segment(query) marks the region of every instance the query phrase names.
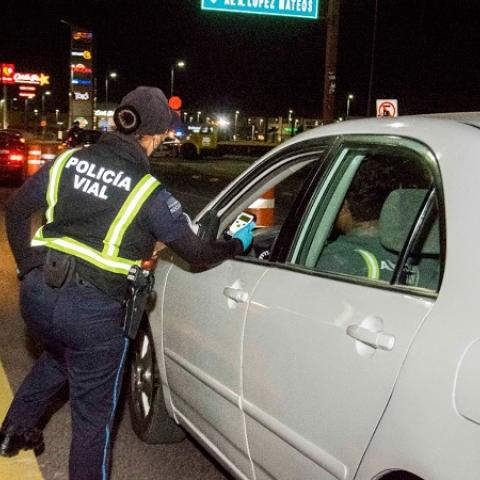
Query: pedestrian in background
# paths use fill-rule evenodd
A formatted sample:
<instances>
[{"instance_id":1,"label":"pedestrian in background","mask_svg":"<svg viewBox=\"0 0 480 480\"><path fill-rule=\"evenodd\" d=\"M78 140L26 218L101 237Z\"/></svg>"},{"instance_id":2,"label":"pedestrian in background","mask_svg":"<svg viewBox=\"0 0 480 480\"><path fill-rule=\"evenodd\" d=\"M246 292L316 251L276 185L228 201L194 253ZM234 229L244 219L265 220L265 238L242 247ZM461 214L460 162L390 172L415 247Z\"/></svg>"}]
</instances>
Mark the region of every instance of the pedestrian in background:
<instances>
[{"instance_id":1,"label":"pedestrian in background","mask_svg":"<svg viewBox=\"0 0 480 480\"><path fill-rule=\"evenodd\" d=\"M75 121L72 128L68 131L67 136L66 142L69 148L73 148L78 146L82 146L85 142L86 137L84 129L80 127L79 121Z\"/></svg>"}]
</instances>

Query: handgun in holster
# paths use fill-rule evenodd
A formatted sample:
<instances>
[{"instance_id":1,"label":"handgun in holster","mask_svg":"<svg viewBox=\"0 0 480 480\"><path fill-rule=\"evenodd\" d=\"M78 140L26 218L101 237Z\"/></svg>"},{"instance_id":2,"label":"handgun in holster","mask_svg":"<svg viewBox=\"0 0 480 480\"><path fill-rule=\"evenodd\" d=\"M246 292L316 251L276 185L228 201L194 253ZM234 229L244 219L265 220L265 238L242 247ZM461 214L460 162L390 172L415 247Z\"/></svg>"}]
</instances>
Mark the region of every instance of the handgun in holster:
<instances>
[{"instance_id":1,"label":"handgun in holster","mask_svg":"<svg viewBox=\"0 0 480 480\"><path fill-rule=\"evenodd\" d=\"M153 272L141 268L135 264L131 268L127 277L128 283L128 289L125 304L124 319L123 324L125 335L131 339L135 338L141 323L144 311L154 286L154 276Z\"/></svg>"}]
</instances>

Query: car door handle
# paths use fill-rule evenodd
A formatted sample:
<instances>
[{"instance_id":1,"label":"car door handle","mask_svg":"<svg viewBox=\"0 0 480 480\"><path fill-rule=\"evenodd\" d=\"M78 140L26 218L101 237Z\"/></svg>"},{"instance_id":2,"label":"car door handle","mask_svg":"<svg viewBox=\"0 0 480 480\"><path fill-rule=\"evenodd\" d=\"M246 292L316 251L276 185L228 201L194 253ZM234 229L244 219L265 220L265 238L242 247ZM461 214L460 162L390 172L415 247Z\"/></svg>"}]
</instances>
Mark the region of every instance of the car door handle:
<instances>
[{"instance_id":1,"label":"car door handle","mask_svg":"<svg viewBox=\"0 0 480 480\"><path fill-rule=\"evenodd\" d=\"M246 291L239 289L231 287L225 287L223 291L223 294L228 298L232 300L237 303L244 303L248 301L248 294Z\"/></svg>"},{"instance_id":2,"label":"car door handle","mask_svg":"<svg viewBox=\"0 0 480 480\"><path fill-rule=\"evenodd\" d=\"M395 341L395 337L389 334L387 334L381 331L374 331L363 327L358 325L349 325L346 331L348 335L356 340L369 346L375 349L379 349L387 351L391 351L393 349Z\"/></svg>"}]
</instances>

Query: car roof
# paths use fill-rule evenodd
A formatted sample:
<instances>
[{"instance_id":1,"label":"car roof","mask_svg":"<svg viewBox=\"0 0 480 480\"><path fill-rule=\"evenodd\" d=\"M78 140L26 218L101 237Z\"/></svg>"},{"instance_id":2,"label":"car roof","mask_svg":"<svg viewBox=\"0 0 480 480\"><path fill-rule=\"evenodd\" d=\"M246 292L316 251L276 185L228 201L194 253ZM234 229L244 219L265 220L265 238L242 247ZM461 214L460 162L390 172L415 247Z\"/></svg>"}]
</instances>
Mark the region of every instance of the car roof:
<instances>
[{"instance_id":1,"label":"car roof","mask_svg":"<svg viewBox=\"0 0 480 480\"><path fill-rule=\"evenodd\" d=\"M463 113L454 113L392 117L356 119L320 126L297 135L274 148L262 158L266 158L300 142L312 139L318 139L332 136L353 135L391 135L414 138L428 145L435 151L445 145L467 140L464 136L475 142L480 142L480 112L467 112Z\"/></svg>"},{"instance_id":2,"label":"car roof","mask_svg":"<svg viewBox=\"0 0 480 480\"><path fill-rule=\"evenodd\" d=\"M446 113L442 113L424 114L418 116L429 118L436 118L448 120L455 120L455 121L480 128L480 112L448 112Z\"/></svg>"}]
</instances>

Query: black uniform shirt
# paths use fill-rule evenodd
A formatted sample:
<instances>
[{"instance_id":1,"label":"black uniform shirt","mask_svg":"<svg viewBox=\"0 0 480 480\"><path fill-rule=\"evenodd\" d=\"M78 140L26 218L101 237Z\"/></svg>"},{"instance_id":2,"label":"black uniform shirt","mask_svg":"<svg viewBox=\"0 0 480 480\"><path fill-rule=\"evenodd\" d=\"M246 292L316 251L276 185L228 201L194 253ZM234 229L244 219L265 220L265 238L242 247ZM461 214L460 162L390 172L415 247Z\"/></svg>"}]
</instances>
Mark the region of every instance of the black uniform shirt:
<instances>
[{"instance_id":1,"label":"black uniform shirt","mask_svg":"<svg viewBox=\"0 0 480 480\"><path fill-rule=\"evenodd\" d=\"M226 241L202 241L193 233L183 212L180 204L166 189L160 188L152 194L151 200L139 212L139 220L144 227L155 239L164 243L190 264L201 266L205 266L218 263L225 259L241 253L243 249L240 240ZM46 197L51 164L44 167L32 177L10 197L7 203L6 216L7 236L21 276L43 263L45 251L44 247L31 247L30 217L38 210L45 210L47 203ZM105 291L108 289L102 283L96 267L90 267L86 269L84 264L81 274ZM105 292L119 298L123 297L123 287L113 292Z\"/></svg>"}]
</instances>

